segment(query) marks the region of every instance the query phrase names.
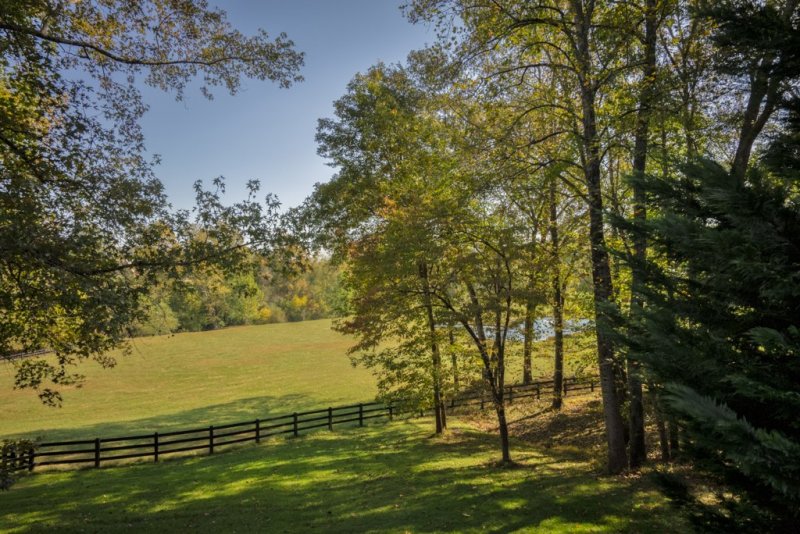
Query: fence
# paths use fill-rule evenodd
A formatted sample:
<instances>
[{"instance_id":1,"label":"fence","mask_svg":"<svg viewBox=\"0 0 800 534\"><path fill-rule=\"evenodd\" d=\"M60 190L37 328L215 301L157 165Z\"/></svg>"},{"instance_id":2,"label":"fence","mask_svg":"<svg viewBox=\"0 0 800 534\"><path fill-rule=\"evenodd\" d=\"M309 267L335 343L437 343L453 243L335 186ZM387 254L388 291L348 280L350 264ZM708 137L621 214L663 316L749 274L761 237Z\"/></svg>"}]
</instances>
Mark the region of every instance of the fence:
<instances>
[{"instance_id":1,"label":"fence","mask_svg":"<svg viewBox=\"0 0 800 534\"><path fill-rule=\"evenodd\" d=\"M43 443L18 453L13 451L5 452L2 459L3 465L12 465L14 470L26 470L33 471L35 467L77 464L99 468L103 463L144 458L150 458L155 462L165 455L203 451L212 454L224 447L247 442L259 443L264 438L282 435L298 436L301 432L321 428L333 430L334 426L346 424L364 426L365 421L377 418L392 419L401 413L411 413L395 405L372 402L295 413L249 421L167 432L158 432L129 436ZM541 398L542 394L552 393L553 380L544 380L525 385L511 385L504 387L505 398L509 404L524 398ZM448 404L451 409L463 406L480 406L481 410L492 406L491 398L485 395L478 394L452 398ZM594 390L597 385L597 379L584 379L568 378L563 381L563 394ZM425 415L424 410L417 415Z\"/></svg>"}]
</instances>

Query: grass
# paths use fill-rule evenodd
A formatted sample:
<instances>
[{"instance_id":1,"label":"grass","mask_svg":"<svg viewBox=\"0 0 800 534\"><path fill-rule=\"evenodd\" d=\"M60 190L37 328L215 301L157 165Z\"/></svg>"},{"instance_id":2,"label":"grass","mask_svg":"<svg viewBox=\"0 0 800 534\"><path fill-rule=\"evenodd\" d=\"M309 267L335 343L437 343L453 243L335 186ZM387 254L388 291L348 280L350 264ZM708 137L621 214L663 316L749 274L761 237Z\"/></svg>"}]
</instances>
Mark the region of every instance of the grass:
<instances>
[{"instance_id":1,"label":"grass","mask_svg":"<svg viewBox=\"0 0 800 534\"><path fill-rule=\"evenodd\" d=\"M3 407L0 423L0 436L42 437L48 440L89 438L233 422L289 412L370 400L377 394L376 381L369 370L352 367L345 352L352 341L330 329L330 320L230 328L224 330L135 339L133 354L119 358L116 368L103 369L93 362L83 362L77 370L87 377L82 388L61 388L64 399L63 408L43 407L31 390L13 390L13 366L6 364L0 365L0 403Z\"/></svg>"},{"instance_id":2,"label":"grass","mask_svg":"<svg viewBox=\"0 0 800 534\"><path fill-rule=\"evenodd\" d=\"M590 457L557 445L546 449L526 441L513 441L513 452L520 467L503 469L494 465L498 455L497 436L476 430L472 425L451 419L451 431L444 438L432 438L430 420L414 420L332 432L321 432L302 437L211 456L126 467L39 474L25 478L0 499L0 532L106 532L129 531L156 532L307 532L311 531L358 532L687 532L690 525L672 507L649 478L603 477L595 470Z\"/></svg>"},{"instance_id":3,"label":"grass","mask_svg":"<svg viewBox=\"0 0 800 534\"><path fill-rule=\"evenodd\" d=\"M377 392L376 380L368 369L352 367L346 352L353 340L331 330L331 320L228 328L223 330L134 339L132 355L118 357L118 365L112 369L103 369L93 362L82 362L77 370L87 377L81 388L61 387L64 400L62 408L43 407L31 390L13 390L13 366L0 363L0 399L3 409L0 419L0 437L38 438L49 441L147 433L159 430L208 426L336 405L373 400ZM567 376L584 370L591 358L591 335L581 334L565 338ZM534 377L552 374L552 339L534 345ZM520 382L522 378L521 343L509 346L508 383Z\"/></svg>"},{"instance_id":4,"label":"grass","mask_svg":"<svg viewBox=\"0 0 800 534\"><path fill-rule=\"evenodd\" d=\"M516 402L509 411L516 468L498 468L499 446L492 413L451 416L449 433L443 437L433 437L429 418L310 434L296 439L278 439L217 454L120 467L37 473L23 478L0 499L0 532L186 532L323 532L686 532L692 528L650 477L606 477L601 475L602 435L598 404L569 397L563 414L548 413L545 402ZM370 399L376 394L375 380L367 370L351 367L345 352L351 341L331 331L329 320L253 327L137 340L134 353L112 371L85 366L86 386L66 391L63 409L41 407L30 392L11 392L11 371L0 380L0 400L5 404L0 429L5 434L45 435L49 439L134 433L165 428L200 426ZM550 341L539 344L534 373L548 373ZM521 368L521 362L512 358L510 365Z\"/></svg>"}]
</instances>

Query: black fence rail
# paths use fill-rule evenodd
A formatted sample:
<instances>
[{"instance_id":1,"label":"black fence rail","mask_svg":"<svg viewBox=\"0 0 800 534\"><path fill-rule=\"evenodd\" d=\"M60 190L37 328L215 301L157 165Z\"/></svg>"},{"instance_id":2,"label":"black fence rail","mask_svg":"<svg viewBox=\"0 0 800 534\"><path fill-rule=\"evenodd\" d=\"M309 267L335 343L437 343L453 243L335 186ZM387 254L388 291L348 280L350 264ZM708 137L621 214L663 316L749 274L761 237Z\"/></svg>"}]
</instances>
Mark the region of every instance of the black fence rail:
<instances>
[{"instance_id":1,"label":"black fence rail","mask_svg":"<svg viewBox=\"0 0 800 534\"><path fill-rule=\"evenodd\" d=\"M12 469L33 471L36 467L73 465L99 468L103 464L147 458L155 462L168 455L204 452L211 454L230 446L250 442L258 443L265 438L284 435L296 437L302 432L324 428L331 430L340 425L363 426L367 420L381 418L390 420L399 415L425 415L425 411L413 412L400 406L375 402L369 402L294 413L254 420L182 430L115 437L40 443L27 450L4 452L1 462ZM540 398L553 392L553 380L546 380L524 385L510 385L505 388L505 400L509 403L526 398ZM482 409L492 406L491 398L484 394L471 394L451 399L447 404L451 409L464 406L478 406ZM597 379L584 379L568 378L563 381L563 395L594 391L598 384Z\"/></svg>"}]
</instances>

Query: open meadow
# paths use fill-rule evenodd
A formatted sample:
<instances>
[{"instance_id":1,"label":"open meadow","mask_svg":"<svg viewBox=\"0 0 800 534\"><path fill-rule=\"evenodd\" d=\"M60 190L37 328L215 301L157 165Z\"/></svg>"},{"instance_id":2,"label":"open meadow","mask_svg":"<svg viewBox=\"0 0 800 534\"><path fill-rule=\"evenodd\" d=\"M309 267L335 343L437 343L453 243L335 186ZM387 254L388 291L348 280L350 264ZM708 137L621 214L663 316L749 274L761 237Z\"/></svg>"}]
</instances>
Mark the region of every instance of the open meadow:
<instances>
[{"instance_id":1,"label":"open meadow","mask_svg":"<svg viewBox=\"0 0 800 534\"><path fill-rule=\"evenodd\" d=\"M299 411L373 400L377 393L376 380L368 369L352 366L346 352L353 340L331 330L331 320L238 327L203 332L135 338L131 355L117 357L117 367L104 370L91 361L80 364L77 371L87 376L81 388L62 387L63 405L57 408L42 405L31 390L13 390L13 367L8 363L0 365L0 401L4 408L0 421L0 437L27 437L47 440L78 439L131 434L229 423ZM540 377L551 370L552 340L537 343L533 374ZM509 384L522 380L519 346L512 351L508 377ZM585 342L578 336L567 337L567 348L575 355ZM570 358L567 362L567 374L583 365L581 360Z\"/></svg>"},{"instance_id":2,"label":"open meadow","mask_svg":"<svg viewBox=\"0 0 800 534\"><path fill-rule=\"evenodd\" d=\"M64 400L61 408L44 407L30 390L13 390L13 369L8 363L0 366L0 400L4 408L0 426L0 436L42 437L48 440L87 438L226 423L289 412L373 399L377 391L374 378L367 369L353 368L345 352L351 341L330 329L331 320L227 328L221 330L133 339L133 354L119 357L116 368L103 369L93 362L83 362L77 370L87 376L82 388L61 388Z\"/></svg>"},{"instance_id":3,"label":"open meadow","mask_svg":"<svg viewBox=\"0 0 800 534\"><path fill-rule=\"evenodd\" d=\"M265 529L276 532L337 531L368 532L657 532L692 529L649 476L625 478L602 476L602 431L599 405L592 395L566 398L567 412L547 416L547 399L515 401L511 415L515 467L498 467L499 445L492 411L451 413L450 428L444 436L434 437L431 417L316 432L293 439L275 438L214 455L172 459L154 464L43 472L24 477L0 501L0 532L92 532L141 531L245 532ZM137 339L134 353L110 372L86 366L87 386L66 392L63 408L41 407L29 392L2 390L4 403L16 413L3 419L4 432L53 437L106 435L234 421L264 415L372 399L377 389L369 371L351 366L345 352L349 340L330 330L330 320L226 329L221 331ZM549 342L538 344L537 374L544 373Z\"/></svg>"}]
</instances>

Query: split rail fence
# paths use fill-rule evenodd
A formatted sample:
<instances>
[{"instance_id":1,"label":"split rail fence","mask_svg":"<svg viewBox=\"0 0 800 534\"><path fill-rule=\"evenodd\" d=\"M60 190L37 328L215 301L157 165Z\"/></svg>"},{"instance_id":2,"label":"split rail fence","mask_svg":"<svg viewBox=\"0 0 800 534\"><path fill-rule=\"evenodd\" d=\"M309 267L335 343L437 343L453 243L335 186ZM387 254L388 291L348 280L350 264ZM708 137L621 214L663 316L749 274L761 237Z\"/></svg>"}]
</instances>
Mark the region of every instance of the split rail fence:
<instances>
[{"instance_id":1,"label":"split rail fence","mask_svg":"<svg viewBox=\"0 0 800 534\"><path fill-rule=\"evenodd\" d=\"M283 435L297 436L302 432L323 428L330 430L341 425L364 426L365 421L378 418L392 419L399 415L424 416L426 412L405 410L400 406L375 402L369 402L294 413L242 422L210 426L199 428L116 437L40 443L25 451L4 453L2 460L4 465L13 465L14 470L33 470L37 467L67 465L98 467L109 462L116 463L125 460L149 458L156 462L167 455L205 451L209 454L231 445L252 442L258 443L265 438ZM553 380L544 380L525 385L510 385L505 387L505 399L508 404L526 398L541 398L552 394ZM594 391L598 384L597 378L566 378L563 383L563 395ZM447 402L450 409L463 406L479 406L481 410L492 407L491 396L478 394L461 396Z\"/></svg>"}]
</instances>

